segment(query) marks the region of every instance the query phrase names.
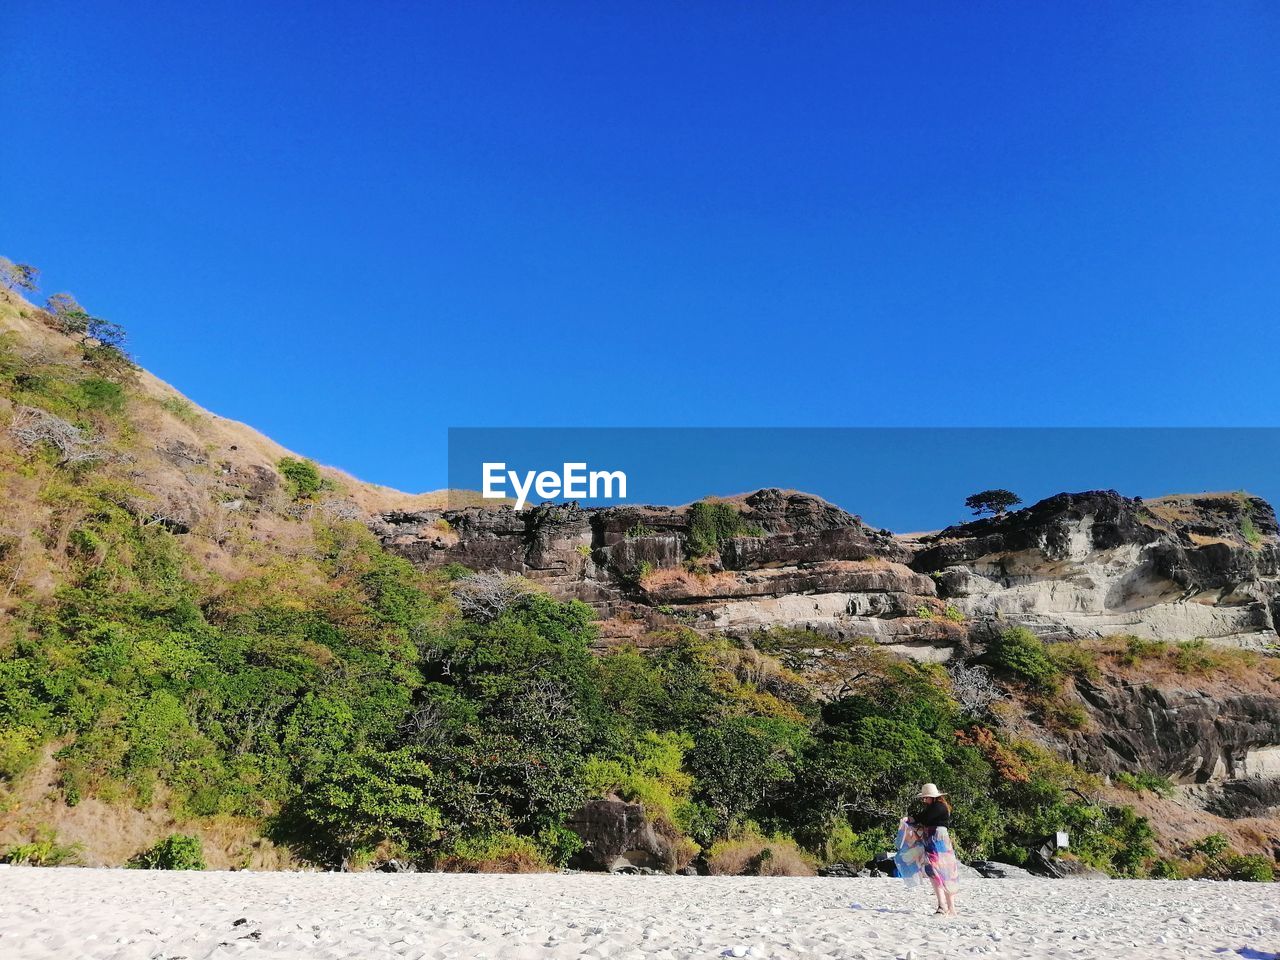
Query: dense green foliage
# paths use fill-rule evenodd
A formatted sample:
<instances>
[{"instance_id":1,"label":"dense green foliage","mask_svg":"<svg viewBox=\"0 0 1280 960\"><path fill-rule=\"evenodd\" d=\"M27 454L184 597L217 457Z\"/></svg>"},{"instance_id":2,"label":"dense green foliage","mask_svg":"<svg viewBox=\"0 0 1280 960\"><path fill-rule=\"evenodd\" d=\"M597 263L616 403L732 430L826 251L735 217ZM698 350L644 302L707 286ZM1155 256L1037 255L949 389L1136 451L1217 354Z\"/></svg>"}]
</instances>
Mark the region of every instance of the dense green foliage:
<instances>
[{"instance_id":1,"label":"dense green foliage","mask_svg":"<svg viewBox=\"0 0 1280 960\"><path fill-rule=\"evenodd\" d=\"M316 465L313 461L284 456L277 464L277 468L284 479L292 496L296 499L309 498L324 488L324 481Z\"/></svg>"},{"instance_id":2,"label":"dense green foliage","mask_svg":"<svg viewBox=\"0 0 1280 960\"><path fill-rule=\"evenodd\" d=\"M171 834L130 860L128 866L141 869L176 870L202 870L206 868L201 840L194 836L179 834Z\"/></svg>"},{"instance_id":3,"label":"dense green foliage","mask_svg":"<svg viewBox=\"0 0 1280 960\"><path fill-rule=\"evenodd\" d=\"M747 524L735 506L727 502L704 500L693 504L689 510L689 526L686 548L690 556L695 558L702 557L717 550L724 541L733 537L760 535L761 531Z\"/></svg>"},{"instance_id":4,"label":"dense green foliage","mask_svg":"<svg viewBox=\"0 0 1280 960\"><path fill-rule=\"evenodd\" d=\"M1033 688L1045 692L1057 690L1062 672L1051 656L1044 642L1026 628L1019 627L1007 630L1000 634L990 646L986 657L994 668L1005 675L1024 682Z\"/></svg>"}]
</instances>

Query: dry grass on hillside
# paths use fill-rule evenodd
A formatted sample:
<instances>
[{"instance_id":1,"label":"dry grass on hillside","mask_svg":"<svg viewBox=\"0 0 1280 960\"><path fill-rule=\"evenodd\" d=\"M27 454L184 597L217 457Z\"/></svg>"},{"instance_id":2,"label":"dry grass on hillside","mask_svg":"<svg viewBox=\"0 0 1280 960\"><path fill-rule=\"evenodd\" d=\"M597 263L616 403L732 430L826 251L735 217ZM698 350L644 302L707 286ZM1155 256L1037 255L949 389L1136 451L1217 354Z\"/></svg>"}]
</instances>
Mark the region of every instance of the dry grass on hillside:
<instances>
[{"instance_id":1,"label":"dry grass on hillside","mask_svg":"<svg viewBox=\"0 0 1280 960\"><path fill-rule=\"evenodd\" d=\"M1156 844L1159 855L1172 857L1185 856L1187 846L1209 835L1217 833L1224 835L1235 852L1243 854L1262 854L1271 858L1275 839L1280 836L1280 817L1256 817L1237 819L1227 819L1208 812L1179 796L1161 797L1150 791L1136 792L1113 785L1102 790L1104 800L1119 805L1132 805L1138 814L1149 818L1157 827Z\"/></svg>"},{"instance_id":2,"label":"dry grass on hillside","mask_svg":"<svg viewBox=\"0 0 1280 960\"><path fill-rule=\"evenodd\" d=\"M287 849L277 846L261 836L262 824L256 820L228 817L205 817L189 821L173 818L166 808L164 786L160 786L152 803L142 809L127 803L108 803L94 797L86 797L74 806L67 806L58 784L60 769L53 755L57 747L50 747L39 765L22 779L16 791L7 796L10 808L21 813L0 818L0 854L18 844L32 841L42 831L52 831L60 844L77 845L81 850L77 861L84 866L117 866L172 833L198 834L202 838L204 857L210 869L242 869L271 870L295 868L299 866Z\"/></svg>"},{"instance_id":3,"label":"dry grass on hillside","mask_svg":"<svg viewBox=\"0 0 1280 960\"><path fill-rule=\"evenodd\" d=\"M1179 687L1192 686L1207 693L1254 693L1275 695L1280 693L1280 659L1251 650L1197 642L1172 643L1118 635L1102 638L1077 641L1072 644L1105 675L1135 683L1142 683L1160 687Z\"/></svg>"},{"instance_id":4,"label":"dry grass on hillside","mask_svg":"<svg viewBox=\"0 0 1280 960\"><path fill-rule=\"evenodd\" d=\"M334 467L318 467L329 488L308 501L294 501L278 471L280 460L297 455L247 425L214 415L186 399L174 388L143 369L106 374L87 365L79 342L51 327L48 314L10 292L0 290L0 337L20 369L62 388L96 378L116 381L125 389L122 409L90 410L81 422L88 435L105 441L106 458L94 466L89 480L114 483L127 492L131 510L143 523L161 523L179 532L184 549L196 562L193 574L216 583L252 576L282 562L288 564L315 552L311 518L317 514L359 520L386 510L443 509L448 491L412 494L358 481ZM0 613L29 596L47 596L62 578L60 531L76 519L62 516L50 491L66 484L66 472L21 447L8 428L22 405L44 409L43 393L15 385L0 395L0 501L7 506L0 520Z\"/></svg>"},{"instance_id":5,"label":"dry grass on hillside","mask_svg":"<svg viewBox=\"0 0 1280 960\"><path fill-rule=\"evenodd\" d=\"M262 467L274 471L281 457L299 456L248 425L213 414L188 400L174 387L141 368L132 377L131 387L140 402L129 411L140 433L152 439L157 447L175 439L202 449L234 468ZM13 332L24 351L38 351L72 366L80 366L78 346L72 339L56 331L41 319L44 311L11 292L0 290L0 332ZM334 467L321 466L321 471L366 513L397 509L408 510L442 509L450 491L442 490L412 494L375 484L365 483Z\"/></svg>"}]
</instances>

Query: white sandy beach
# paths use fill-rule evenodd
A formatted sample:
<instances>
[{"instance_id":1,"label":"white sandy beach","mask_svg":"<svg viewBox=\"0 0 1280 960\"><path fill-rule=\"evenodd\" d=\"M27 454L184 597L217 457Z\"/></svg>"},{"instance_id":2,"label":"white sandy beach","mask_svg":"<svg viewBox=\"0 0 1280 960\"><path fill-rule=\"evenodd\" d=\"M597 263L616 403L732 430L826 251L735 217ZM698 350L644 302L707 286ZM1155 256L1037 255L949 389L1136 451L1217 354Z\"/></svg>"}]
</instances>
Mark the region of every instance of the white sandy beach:
<instances>
[{"instance_id":1,"label":"white sandy beach","mask_svg":"<svg viewBox=\"0 0 1280 960\"><path fill-rule=\"evenodd\" d=\"M215 872L191 873L65 868L0 870L0 956L7 960L167 960L217 958L397 958L649 960L727 956L786 958L1072 958L1271 957L1280 947L1280 887L1266 884L1138 881L971 880L964 886L964 916L935 919L929 894L888 879L703 878L578 875L497 876Z\"/></svg>"}]
</instances>

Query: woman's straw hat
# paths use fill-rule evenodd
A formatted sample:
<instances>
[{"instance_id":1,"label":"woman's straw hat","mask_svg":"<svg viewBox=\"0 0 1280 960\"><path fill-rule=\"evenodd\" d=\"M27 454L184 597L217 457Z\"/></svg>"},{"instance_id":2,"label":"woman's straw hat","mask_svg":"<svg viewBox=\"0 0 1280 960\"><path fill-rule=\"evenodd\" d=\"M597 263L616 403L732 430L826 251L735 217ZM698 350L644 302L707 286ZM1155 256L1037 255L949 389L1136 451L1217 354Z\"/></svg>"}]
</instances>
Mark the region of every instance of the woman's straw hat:
<instances>
[{"instance_id":1,"label":"woman's straw hat","mask_svg":"<svg viewBox=\"0 0 1280 960\"><path fill-rule=\"evenodd\" d=\"M945 793L939 790L934 783L925 783L918 794L919 798L937 798L945 795Z\"/></svg>"}]
</instances>

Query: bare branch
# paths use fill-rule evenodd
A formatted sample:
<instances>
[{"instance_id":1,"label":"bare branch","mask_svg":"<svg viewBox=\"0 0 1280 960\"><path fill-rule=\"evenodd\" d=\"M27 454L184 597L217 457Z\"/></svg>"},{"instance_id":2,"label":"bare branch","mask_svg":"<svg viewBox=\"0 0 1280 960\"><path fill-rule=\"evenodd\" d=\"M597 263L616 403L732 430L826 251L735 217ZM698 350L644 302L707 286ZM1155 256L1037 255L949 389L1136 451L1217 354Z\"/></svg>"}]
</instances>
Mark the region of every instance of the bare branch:
<instances>
[{"instance_id":1,"label":"bare branch","mask_svg":"<svg viewBox=\"0 0 1280 960\"><path fill-rule=\"evenodd\" d=\"M453 590L453 594L461 612L467 618L483 623L488 623L498 618L529 592L521 578L505 575L497 572L474 574L458 581Z\"/></svg>"},{"instance_id":2,"label":"bare branch","mask_svg":"<svg viewBox=\"0 0 1280 960\"><path fill-rule=\"evenodd\" d=\"M997 685L988 671L980 666L970 666L961 661L955 661L947 667L954 699L959 703L964 714L975 719L989 715L992 704L1005 698L1005 692Z\"/></svg>"},{"instance_id":3,"label":"bare branch","mask_svg":"<svg viewBox=\"0 0 1280 960\"><path fill-rule=\"evenodd\" d=\"M28 452L44 444L52 446L59 454L58 464L64 466L101 460L107 457L104 439L92 435L65 420L39 408L23 406L18 408L9 428L9 433L24 451Z\"/></svg>"}]
</instances>

